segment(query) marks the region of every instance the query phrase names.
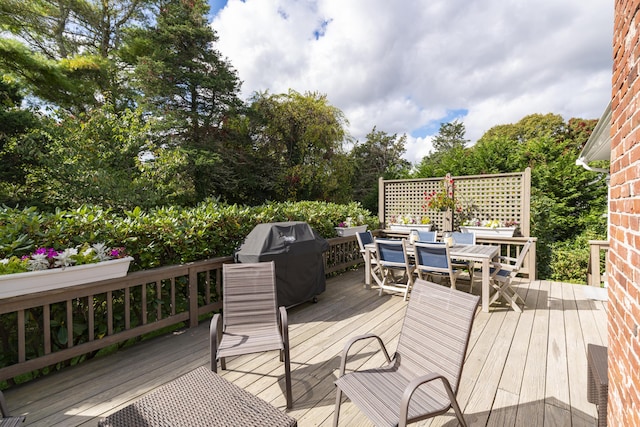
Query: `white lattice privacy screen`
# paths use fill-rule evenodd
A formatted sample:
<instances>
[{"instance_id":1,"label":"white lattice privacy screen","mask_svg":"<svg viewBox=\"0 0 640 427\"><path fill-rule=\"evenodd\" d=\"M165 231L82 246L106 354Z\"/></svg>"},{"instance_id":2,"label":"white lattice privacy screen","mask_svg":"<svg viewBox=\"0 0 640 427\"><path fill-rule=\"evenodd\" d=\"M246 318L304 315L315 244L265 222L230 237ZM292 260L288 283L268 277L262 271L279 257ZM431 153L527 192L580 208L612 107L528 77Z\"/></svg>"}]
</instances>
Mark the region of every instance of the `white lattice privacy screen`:
<instances>
[{"instance_id":1,"label":"white lattice privacy screen","mask_svg":"<svg viewBox=\"0 0 640 427\"><path fill-rule=\"evenodd\" d=\"M473 206L474 216L483 220L499 220L505 222L518 222L521 235L528 237L530 233L530 200L531 172L528 167L524 172L504 174L465 176L453 177L455 192L454 196L458 203L468 206ZM384 229L388 227L393 218L403 215L409 215L415 218L425 216L429 217L437 230L442 232L447 214L447 211L430 210L425 207L426 202L425 195L435 191L440 191L443 178L429 178L425 179L391 180L380 180L379 191L379 219ZM456 218L454 226L458 223Z\"/></svg>"}]
</instances>

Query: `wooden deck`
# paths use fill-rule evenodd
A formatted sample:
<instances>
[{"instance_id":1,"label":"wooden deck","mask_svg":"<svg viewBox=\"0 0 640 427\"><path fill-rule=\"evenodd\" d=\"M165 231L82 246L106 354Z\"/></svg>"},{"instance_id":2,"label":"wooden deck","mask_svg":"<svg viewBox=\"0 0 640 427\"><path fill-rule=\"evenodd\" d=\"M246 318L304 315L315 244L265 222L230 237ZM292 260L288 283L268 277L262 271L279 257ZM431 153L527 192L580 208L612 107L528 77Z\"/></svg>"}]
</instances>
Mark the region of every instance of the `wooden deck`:
<instances>
[{"instance_id":1,"label":"wooden deck","mask_svg":"<svg viewBox=\"0 0 640 427\"><path fill-rule=\"evenodd\" d=\"M595 406L586 401L586 343L606 344L606 303L590 296L594 288L546 281L522 282L518 288L528 304L522 314L494 305L489 313L478 313L473 327L470 346L458 396L470 426L504 426L508 425L537 426L595 426ZM208 323L141 343L112 355L100 358L6 391L5 396L13 414L25 414L29 426L95 426L99 418L124 406L157 387L182 374L209 363L208 338ZM326 292L321 295L317 304L305 303L289 310L294 407L289 413L298 420L298 426L331 425L335 398L334 380L337 374L342 347L349 337L366 332L380 333L390 351L394 350L405 307L401 297L389 295L379 297L377 289L365 289L363 285L364 272L359 269L328 280ZM224 377L283 410L285 406L283 369L276 352L228 359ZM372 344L361 349L346 367L379 366L383 360ZM340 426L371 425L348 400L342 405ZM457 426L453 417L445 415L416 425Z\"/></svg>"}]
</instances>

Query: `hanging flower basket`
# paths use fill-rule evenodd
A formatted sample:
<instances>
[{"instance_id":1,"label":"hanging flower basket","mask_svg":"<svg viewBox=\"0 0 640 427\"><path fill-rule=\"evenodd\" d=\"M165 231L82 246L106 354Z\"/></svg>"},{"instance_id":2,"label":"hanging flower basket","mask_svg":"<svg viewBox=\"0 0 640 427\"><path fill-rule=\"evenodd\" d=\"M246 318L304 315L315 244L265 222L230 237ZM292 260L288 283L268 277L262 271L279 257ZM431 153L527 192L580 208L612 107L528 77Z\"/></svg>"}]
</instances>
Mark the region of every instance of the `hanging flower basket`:
<instances>
[{"instance_id":1,"label":"hanging flower basket","mask_svg":"<svg viewBox=\"0 0 640 427\"><path fill-rule=\"evenodd\" d=\"M342 227L334 227L336 231L337 235L341 237L354 235L357 233L367 231L367 225L360 225L362 226Z\"/></svg>"},{"instance_id":2,"label":"hanging flower basket","mask_svg":"<svg viewBox=\"0 0 640 427\"><path fill-rule=\"evenodd\" d=\"M124 257L95 263L36 271L0 275L0 298L5 298L62 288L115 278L124 277L127 273L132 257Z\"/></svg>"}]
</instances>

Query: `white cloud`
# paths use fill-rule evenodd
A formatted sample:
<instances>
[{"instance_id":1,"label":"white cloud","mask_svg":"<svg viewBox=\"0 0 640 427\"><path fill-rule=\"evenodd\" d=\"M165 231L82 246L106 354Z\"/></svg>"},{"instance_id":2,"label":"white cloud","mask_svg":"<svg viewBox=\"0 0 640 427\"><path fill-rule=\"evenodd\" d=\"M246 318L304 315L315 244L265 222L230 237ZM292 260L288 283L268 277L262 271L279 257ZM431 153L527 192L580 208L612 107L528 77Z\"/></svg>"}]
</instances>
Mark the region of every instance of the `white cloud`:
<instances>
[{"instance_id":1,"label":"white cloud","mask_svg":"<svg viewBox=\"0 0 640 427\"><path fill-rule=\"evenodd\" d=\"M242 95L247 98L256 91L285 92L290 88L300 92L315 91L326 94L331 104L342 109L350 123L349 132L361 141L373 127L391 134L411 134L422 128L447 118L453 110L467 110L469 114L462 118L467 130L467 138L474 142L493 126L517 121L526 115L536 113L556 113L565 117L598 118L608 103L611 92L613 5L603 0L540 0L533 2L490 0L470 2L466 0L417 0L392 2L387 0L229 0L211 23L219 36L218 48L237 70L242 83ZM415 163L430 150L430 136L408 137L406 158Z\"/></svg>"}]
</instances>

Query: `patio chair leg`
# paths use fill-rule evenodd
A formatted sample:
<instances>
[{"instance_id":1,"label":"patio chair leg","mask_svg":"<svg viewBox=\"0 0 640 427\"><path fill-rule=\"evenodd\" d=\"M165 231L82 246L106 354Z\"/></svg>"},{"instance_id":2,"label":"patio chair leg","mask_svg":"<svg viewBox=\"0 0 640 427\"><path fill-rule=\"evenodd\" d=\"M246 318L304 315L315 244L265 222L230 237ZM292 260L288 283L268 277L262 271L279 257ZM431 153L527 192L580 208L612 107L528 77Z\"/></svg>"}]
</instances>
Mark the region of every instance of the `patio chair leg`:
<instances>
[{"instance_id":1,"label":"patio chair leg","mask_svg":"<svg viewBox=\"0 0 640 427\"><path fill-rule=\"evenodd\" d=\"M288 346L286 346L284 352L285 377L286 398L287 404L287 409L292 409L292 389L291 380L290 359L290 355Z\"/></svg>"},{"instance_id":2,"label":"patio chair leg","mask_svg":"<svg viewBox=\"0 0 640 427\"><path fill-rule=\"evenodd\" d=\"M458 420L459 424L463 427L467 427L467 424L464 418L461 410L456 399L455 398L451 401L451 405Z\"/></svg>"},{"instance_id":3,"label":"patio chair leg","mask_svg":"<svg viewBox=\"0 0 640 427\"><path fill-rule=\"evenodd\" d=\"M333 427L337 427L338 425L339 417L339 413L341 404L342 392L340 388L337 388L336 399L335 407L334 410L334 414Z\"/></svg>"}]
</instances>

